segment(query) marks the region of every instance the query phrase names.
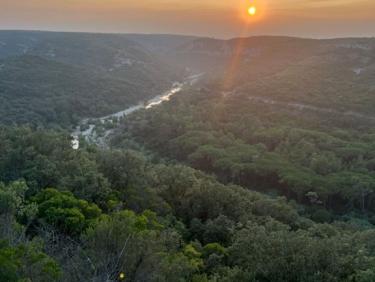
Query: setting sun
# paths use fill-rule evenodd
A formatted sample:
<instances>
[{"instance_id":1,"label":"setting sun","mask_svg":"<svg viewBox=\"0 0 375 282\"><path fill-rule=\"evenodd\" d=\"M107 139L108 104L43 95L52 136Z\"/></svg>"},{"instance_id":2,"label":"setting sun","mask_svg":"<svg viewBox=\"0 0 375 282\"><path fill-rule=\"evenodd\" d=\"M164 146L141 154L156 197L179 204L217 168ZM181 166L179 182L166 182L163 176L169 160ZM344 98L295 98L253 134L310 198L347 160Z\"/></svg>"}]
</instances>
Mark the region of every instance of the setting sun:
<instances>
[{"instance_id":1,"label":"setting sun","mask_svg":"<svg viewBox=\"0 0 375 282\"><path fill-rule=\"evenodd\" d=\"M252 6L248 8L248 14L252 16L254 16L256 14L257 10L255 6Z\"/></svg>"}]
</instances>

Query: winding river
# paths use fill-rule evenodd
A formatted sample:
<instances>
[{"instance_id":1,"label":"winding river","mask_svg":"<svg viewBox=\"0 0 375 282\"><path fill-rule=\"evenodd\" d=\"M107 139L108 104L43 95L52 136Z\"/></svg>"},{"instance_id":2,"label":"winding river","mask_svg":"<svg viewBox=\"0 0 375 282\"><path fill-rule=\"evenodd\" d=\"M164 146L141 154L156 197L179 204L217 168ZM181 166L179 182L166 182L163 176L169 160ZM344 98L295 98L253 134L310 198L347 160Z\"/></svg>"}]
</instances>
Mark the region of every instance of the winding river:
<instances>
[{"instance_id":1,"label":"winding river","mask_svg":"<svg viewBox=\"0 0 375 282\"><path fill-rule=\"evenodd\" d=\"M106 129L98 135L97 129L98 125L104 125L110 123L114 123L115 120L119 120L141 109L150 109L161 104L166 101L169 101L172 96L180 92L187 86L195 84L204 74L200 73L188 77L182 82L175 82L169 90L165 92L160 95L154 97L146 102L140 102L136 105L134 105L123 110L109 115L98 118L86 118L82 120L71 135L72 137L72 148L76 150L79 149L80 144L79 141L80 137L84 137L86 141L97 145L105 148L107 142L108 136L113 132L114 128Z\"/></svg>"}]
</instances>

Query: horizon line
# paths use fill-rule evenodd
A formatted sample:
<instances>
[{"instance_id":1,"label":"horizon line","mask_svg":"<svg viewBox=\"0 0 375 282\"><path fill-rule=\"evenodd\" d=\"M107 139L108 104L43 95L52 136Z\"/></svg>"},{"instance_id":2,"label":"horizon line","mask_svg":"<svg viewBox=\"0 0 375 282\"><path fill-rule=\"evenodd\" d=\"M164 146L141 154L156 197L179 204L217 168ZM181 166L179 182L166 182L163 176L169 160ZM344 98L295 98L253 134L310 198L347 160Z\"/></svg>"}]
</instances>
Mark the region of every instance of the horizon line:
<instances>
[{"instance_id":1,"label":"horizon line","mask_svg":"<svg viewBox=\"0 0 375 282\"><path fill-rule=\"evenodd\" d=\"M294 38L298 39L313 40L327 40L350 39L375 39L375 35L371 36L364 36L330 37L309 37L292 35L268 34L256 34L245 36L220 37L205 35L182 34L176 33L163 33L131 32L110 32L100 31L96 32L92 31L74 31L64 30L42 29L16 29L18 28L10 29L4 29L0 28L0 32L34 32L57 33L64 33L87 34L110 35L139 35L172 36L190 37L201 38L206 38L211 39L222 40L227 41L242 38L268 37Z\"/></svg>"}]
</instances>

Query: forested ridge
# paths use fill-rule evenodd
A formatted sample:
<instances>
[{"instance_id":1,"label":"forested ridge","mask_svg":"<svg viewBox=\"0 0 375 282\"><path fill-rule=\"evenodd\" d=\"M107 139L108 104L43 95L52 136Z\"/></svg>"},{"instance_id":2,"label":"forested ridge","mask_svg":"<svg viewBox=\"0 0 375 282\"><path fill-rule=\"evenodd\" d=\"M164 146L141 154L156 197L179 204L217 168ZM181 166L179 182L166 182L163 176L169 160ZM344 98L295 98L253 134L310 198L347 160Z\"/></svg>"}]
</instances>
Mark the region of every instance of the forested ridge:
<instances>
[{"instance_id":1,"label":"forested ridge","mask_svg":"<svg viewBox=\"0 0 375 282\"><path fill-rule=\"evenodd\" d=\"M375 132L371 109L373 88L373 39L312 40L281 37L257 37L246 39L220 40L168 35L103 35L54 33L0 32L0 41L8 43L0 51L0 135L0 281L95 281L290 282L375 282ZM70 128L83 118L91 118L123 109L163 89L177 76L205 71L197 83L187 83L180 92L158 106L141 109L121 119L98 123L99 129L111 128L110 143L100 147L81 136L78 149L73 149ZM242 45L238 68L229 67L239 41ZM110 70L120 51L123 60L117 69ZM357 74L350 64L361 63L362 70ZM349 63L342 61L347 56L353 60ZM140 58L148 65L135 63ZM324 71L327 79L319 76Z\"/></svg>"},{"instance_id":2,"label":"forested ridge","mask_svg":"<svg viewBox=\"0 0 375 282\"><path fill-rule=\"evenodd\" d=\"M62 33L44 32L0 31L0 123L7 125L11 124L20 125L28 124L35 127L62 128L66 129L76 125L82 118L104 116L136 104L143 100L147 100L169 88L173 82L182 78L184 73L183 68L168 66L158 56L139 44L120 35L107 35L80 33Z\"/></svg>"}]
</instances>

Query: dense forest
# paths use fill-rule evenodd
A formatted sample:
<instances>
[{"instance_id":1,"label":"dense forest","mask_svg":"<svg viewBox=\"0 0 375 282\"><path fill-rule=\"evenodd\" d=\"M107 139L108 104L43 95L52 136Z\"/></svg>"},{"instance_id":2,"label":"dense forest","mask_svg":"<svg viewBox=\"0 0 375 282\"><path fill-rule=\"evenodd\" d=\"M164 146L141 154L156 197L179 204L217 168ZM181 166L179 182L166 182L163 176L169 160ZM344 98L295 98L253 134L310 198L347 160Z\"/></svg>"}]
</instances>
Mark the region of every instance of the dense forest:
<instances>
[{"instance_id":1,"label":"dense forest","mask_svg":"<svg viewBox=\"0 0 375 282\"><path fill-rule=\"evenodd\" d=\"M375 119L370 110L374 85L370 78L374 70L373 39L308 40L292 38L264 37L224 41L193 37L157 35L101 35L30 32L0 32L0 52L0 141L0 281L98 281L287 282L375 282ZM110 124L112 132L105 147L81 136L78 150L72 148L72 129L82 118L93 118L120 110L162 91L174 80L192 73L206 72L197 84L188 84L168 101L151 108L144 108ZM126 64L109 71L120 49L129 56L141 56L150 63L139 66ZM353 61L364 64L359 74L341 60L349 54ZM307 78L322 74L323 69L330 79L316 78L316 85ZM239 63L230 61L234 54L240 57Z\"/></svg>"},{"instance_id":2,"label":"dense forest","mask_svg":"<svg viewBox=\"0 0 375 282\"><path fill-rule=\"evenodd\" d=\"M288 202L285 197L270 196L231 184L221 184L213 177L185 165L173 164L147 156L134 150L100 150L86 143L80 150L71 150L69 136L48 131L36 131L26 128L1 128L1 178L4 183L0 186L1 202L1 216L0 281L17 281L24 279L35 281L115 281L124 272L127 281L371 281L375 278L373 270L375 266L374 229L358 219L338 220L328 224L304 216L300 206L295 202Z\"/></svg>"},{"instance_id":3,"label":"dense forest","mask_svg":"<svg viewBox=\"0 0 375 282\"><path fill-rule=\"evenodd\" d=\"M375 159L374 150L375 146L373 129L374 121L359 118L343 117L336 113L309 112L301 114L303 110L291 110L287 107L283 110L279 104L269 104L255 101L239 95L224 96L220 93L203 88L197 92L187 91L155 110L140 112L126 120L118 135L113 141L116 146L122 147L121 143L129 135L162 155L188 164L193 167L215 175L224 183L235 183L254 190L284 195L310 207L322 216L322 211L329 210L339 214L346 214L350 212L360 212L371 218L374 208L375 175L373 166ZM323 221L332 219L328 213Z\"/></svg>"}]
</instances>

